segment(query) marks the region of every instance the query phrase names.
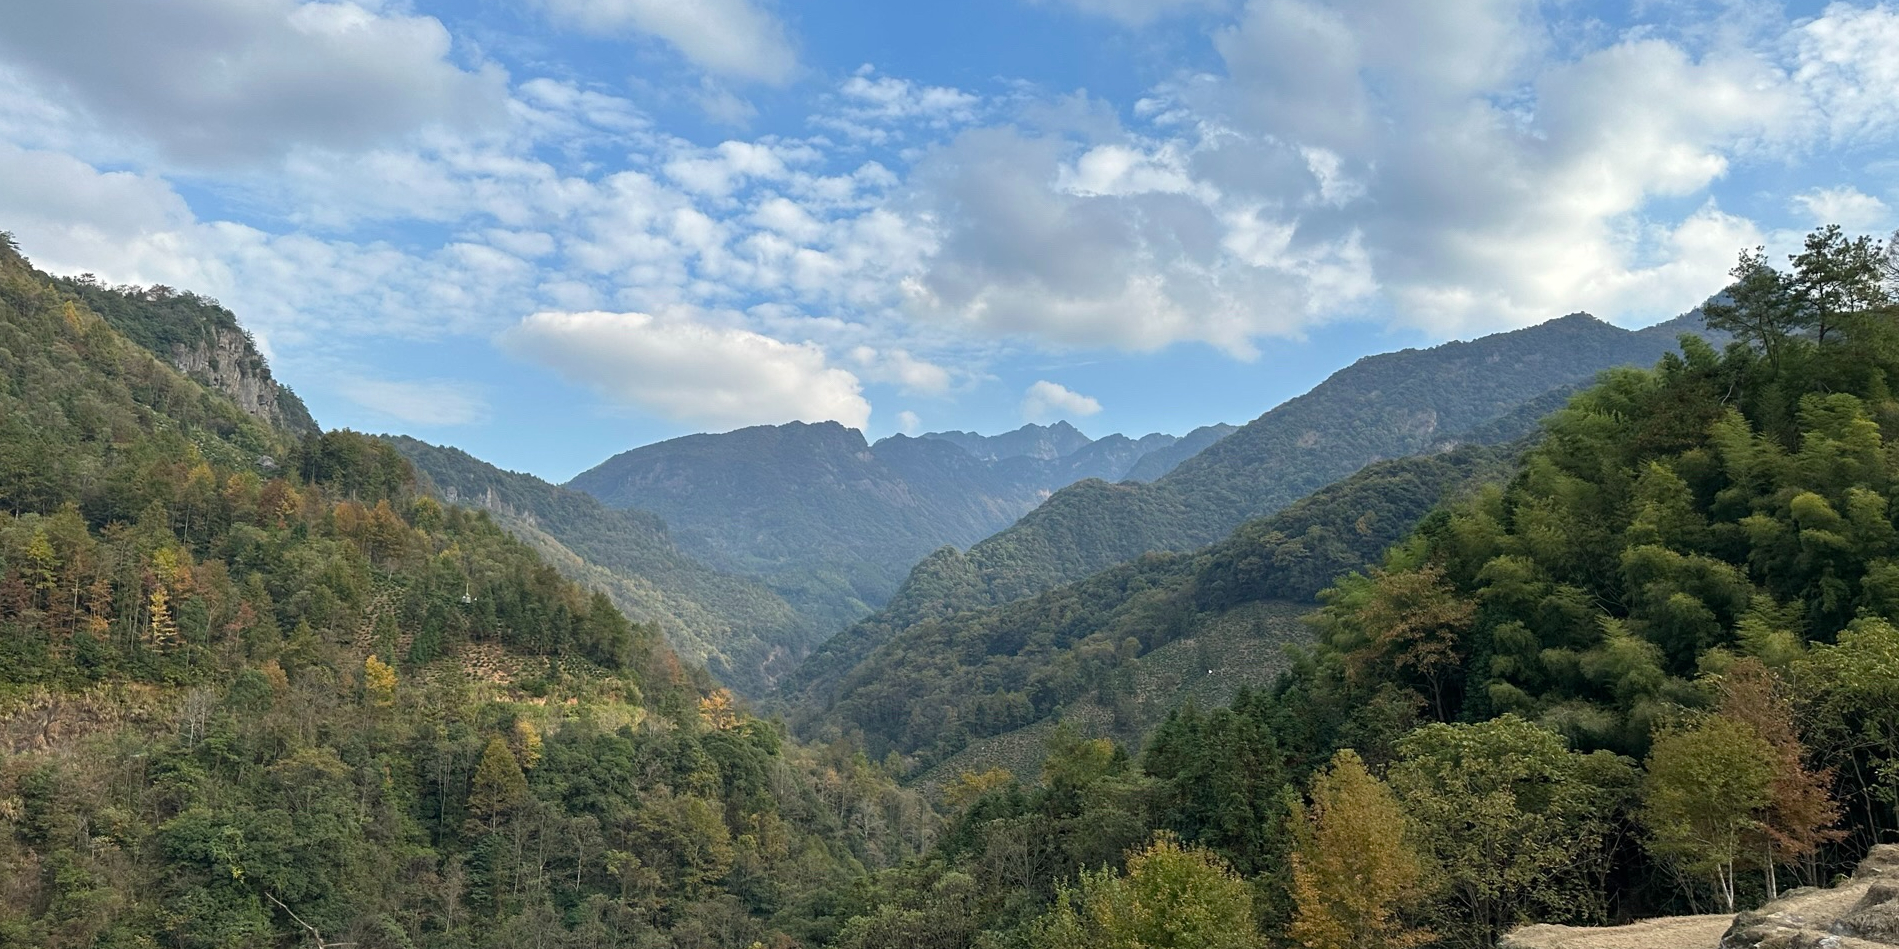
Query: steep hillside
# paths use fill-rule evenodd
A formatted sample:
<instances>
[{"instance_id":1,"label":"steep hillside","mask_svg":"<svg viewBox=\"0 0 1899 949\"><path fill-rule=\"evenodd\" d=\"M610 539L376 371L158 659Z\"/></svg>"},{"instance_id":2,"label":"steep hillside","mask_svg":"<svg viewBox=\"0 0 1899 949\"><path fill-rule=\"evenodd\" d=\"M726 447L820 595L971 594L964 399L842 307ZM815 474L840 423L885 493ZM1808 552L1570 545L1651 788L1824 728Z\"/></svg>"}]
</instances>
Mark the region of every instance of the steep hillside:
<instances>
[{"instance_id":1,"label":"steep hillside","mask_svg":"<svg viewBox=\"0 0 1899 949\"><path fill-rule=\"evenodd\" d=\"M1639 331L1627 331L1579 313L1519 331L1436 347L1368 357L1214 443L1151 484L1079 483L1058 492L1014 525L969 549L961 561L933 560L935 567L954 565L966 575L950 578L919 570L905 582L924 588L975 590L974 598L947 605L956 608L1010 602L1152 551L1185 551L1214 541L1250 517L1268 514L1379 459L1402 457L1465 440L1500 441L1518 435L1491 426L1533 400L1561 392L1615 365L1648 365L1673 348L1679 335L1701 327L1695 316ZM904 591L896 599L911 602L918 594Z\"/></svg>"},{"instance_id":2,"label":"steep hillside","mask_svg":"<svg viewBox=\"0 0 1899 949\"><path fill-rule=\"evenodd\" d=\"M1030 426L995 437L962 432L890 437L868 445L859 432L829 423L753 427L723 434L687 436L623 453L576 477L567 487L592 495L612 507L651 510L668 522L682 550L720 569L761 580L801 611L834 630L885 603L917 561L941 545L969 546L1016 520L1057 489L1087 477L1120 478L1152 452L1177 443L1171 436L1089 438L1069 425Z\"/></svg>"},{"instance_id":3,"label":"steep hillside","mask_svg":"<svg viewBox=\"0 0 1899 949\"><path fill-rule=\"evenodd\" d=\"M653 627L629 623L604 596L569 583L482 512L440 503L420 491L413 468L387 445L344 430L317 435L266 422L130 341L68 286L32 270L0 234L0 895L0 943L12 947L357 945L362 946L701 945L823 943L838 927L831 899L928 843L930 812L860 761L789 744L676 659ZM164 324L163 298L128 292L121 312Z\"/></svg>"},{"instance_id":4,"label":"steep hillside","mask_svg":"<svg viewBox=\"0 0 1899 949\"><path fill-rule=\"evenodd\" d=\"M434 446L402 435L384 438L420 469L445 501L482 509L576 580L607 591L621 610L636 621L657 624L678 651L745 695L761 695L813 647L820 636L816 625L759 582L715 571L677 550L662 519L647 512L608 508L589 495L555 486L529 475L501 470L456 449Z\"/></svg>"},{"instance_id":5,"label":"steep hillside","mask_svg":"<svg viewBox=\"0 0 1899 949\"><path fill-rule=\"evenodd\" d=\"M209 298L167 287L109 287L87 275L75 278L54 278L63 289L130 339L194 380L226 395L246 412L297 435L316 432L318 426L302 402L288 387L276 382L250 334L240 326L234 314Z\"/></svg>"},{"instance_id":6,"label":"steep hillside","mask_svg":"<svg viewBox=\"0 0 1899 949\"><path fill-rule=\"evenodd\" d=\"M1193 553L1154 553L1021 601L970 611L939 610L955 593L894 600L887 609L830 640L786 683L792 720L811 734L855 737L877 756L896 750L925 768L976 742L1036 724L1084 701L1113 711L1116 737L1135 742L1169 706L1143 701L1126 676L1141 658L1266 607L1308 603L1337 576L1372 561L1446 497L1506 473L1513 450L1466 446L1451 452L1378 463L1271 516L1249 521L1221 542ZM1225 637L1237 646L1263 637L1280 646L1306 638L1296 623L1247 621L1248 636ZM1207 673L1239 662L1239 655L1207 653ZM954 564L962 555L948 548L917 569ZM1255 669L1252 686L1269 686L1278 666Z\"/></svg>"},{"instance_id":7,"label":"steep hillside","mask_svg":"<svg viewBox=\"0 0 1899 949\"><path fill-rule=\"evenodd\" d=\"M1216 442L1238 430L1238 426L1221 423L1195 429L1167 446L1158 448L1144 455L1119 479L1102 478L1108 480L1154 481L1170 472L1188 459L1205 450Z\"/></svg>"}]
</instances>

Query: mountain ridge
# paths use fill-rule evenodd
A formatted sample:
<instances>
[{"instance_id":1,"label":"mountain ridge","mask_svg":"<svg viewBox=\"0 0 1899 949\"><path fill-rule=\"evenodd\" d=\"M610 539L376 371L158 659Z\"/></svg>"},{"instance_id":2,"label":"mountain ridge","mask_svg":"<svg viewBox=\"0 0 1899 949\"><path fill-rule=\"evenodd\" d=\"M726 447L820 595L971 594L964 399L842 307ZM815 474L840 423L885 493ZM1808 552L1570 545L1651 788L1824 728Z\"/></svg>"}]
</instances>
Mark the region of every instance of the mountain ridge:
<instances>
[{"instance_id":1,"label":"mountain ridge","mask_svg":"<svg viewBox=\"0 0 1899 949\"><path fill-rule=\"evenodd\" d=\"M1057 489L1085 477L1120 477L1151 454L1181 441L1169 435L1088 437L1066 422L1029 426L991 437L963 431L892 436L870 443L859 431L828 421L749 427L729 432L688 435L625 451L574 477L564 487L591 495L610 507L650 510L665 520L681 550L719 570L762 581L804 613L835 631L884 604L913 565L941 545L969 546L1018 519ZM1202 441L1224 433L1217 425L1197 430Z\"/></svg>"}]
</instances>

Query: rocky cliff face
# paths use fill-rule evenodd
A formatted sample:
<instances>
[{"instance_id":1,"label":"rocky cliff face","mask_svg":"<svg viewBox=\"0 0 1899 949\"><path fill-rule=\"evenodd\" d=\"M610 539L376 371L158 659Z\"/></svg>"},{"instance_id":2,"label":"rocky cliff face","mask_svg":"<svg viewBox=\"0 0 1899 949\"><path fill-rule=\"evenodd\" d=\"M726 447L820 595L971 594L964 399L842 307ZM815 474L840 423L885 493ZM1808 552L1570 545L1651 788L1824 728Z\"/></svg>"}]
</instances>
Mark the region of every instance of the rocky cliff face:
<instances>
[{"instance_id":1,"label":"rocky cliff face","mask_svg":"<svg viewBox=\"0 0 1899 949\"><path fill-rule=\"evenodd\" d=\"M295 394L274 380L267 365L249 337L239 330L220 327L208 331L205 336L191 343L174 342L169 355L173 366L190 377L230 397L247 413L285 429L300 433L316 431L317 426L307 409Z\"/></svg>"}]
</instances>

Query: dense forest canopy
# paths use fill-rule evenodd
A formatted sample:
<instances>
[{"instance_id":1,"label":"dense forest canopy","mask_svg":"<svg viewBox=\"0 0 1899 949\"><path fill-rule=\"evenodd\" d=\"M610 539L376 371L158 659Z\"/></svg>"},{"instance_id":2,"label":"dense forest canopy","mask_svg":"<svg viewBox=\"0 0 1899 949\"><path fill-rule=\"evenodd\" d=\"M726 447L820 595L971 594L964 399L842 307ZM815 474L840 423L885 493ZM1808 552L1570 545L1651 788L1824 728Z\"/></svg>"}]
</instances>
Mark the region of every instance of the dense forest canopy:
<instances>
[{"instance_id":1,"label":"dense forest canopy","mask_svg":"<svg viewBox=\"0 0 1899 949\"><path fill-rule=\"evenodd\" d=\"M629 623L604 596L573 585L481 513L441 503L420 491L412 467L386 444L344 431L314 435L274 427L175 371L90 308L103 289L74 287L31 270L8 242L0 251L0 740L0 944L27 946L293 946L727 945L828 939L854 878L926 846L934 823L927 806L845 750L793 746L672 655L654 627ZM166 295L123 293L113 304L157 325L177 315Z\"/></svg>"}]
</instances>

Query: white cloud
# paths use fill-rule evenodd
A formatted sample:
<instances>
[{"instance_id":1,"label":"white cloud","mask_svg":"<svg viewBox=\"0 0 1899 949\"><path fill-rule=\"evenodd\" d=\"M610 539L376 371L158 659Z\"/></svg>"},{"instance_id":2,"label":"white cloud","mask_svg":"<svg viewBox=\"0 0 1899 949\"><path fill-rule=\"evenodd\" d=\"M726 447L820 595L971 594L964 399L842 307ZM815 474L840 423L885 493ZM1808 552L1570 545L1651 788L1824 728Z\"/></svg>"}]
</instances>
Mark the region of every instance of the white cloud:
<instances>
[{"instance_id":1,"label":"white cloud","mask_svg":"<svg viewBox=\"0 0 1899 949\"><path fill-rule=\"evenodd\" d=\"M1891 209L1886 203L1851 186L1838 186L1829 188L1814 188L1796 195L1792 201L1793 209L1813 225L1837 224L1849 230L1866 230L1882 227L1891 220Z\"/></svg>"},{"instance_id":2,"label":"white cloud","mask_svg":"<svg viewBox=\"0 0 1899 949\"><path fill-rule=\"evenodd\" d=\"M764 7L748 0L542 0L557 18L590 32L607 35L634 31L655 36L669 43L692 62L709 71L737 78L777 84L789 81L797 69L797 56L784 24Z\"/></svg>"},{"instance_id":3,"label":"white cloud","mask_svg":"<svg viewBox=\"0 0 1899 949\"><path fill-rule=\"evenodd\" d=\"M454 241L414 255L386 245L328 241L302 234L274 235L235 223L198 221L182 198L162 178L129 172L103 172L65 155L0 146L0 226L15 232L27 253L45 270L68 273L89 271L112 283L161 284L190 289L222 300L252 329L274 341L287 356L317 359L326 345L378 336L432 337L478 330L498 311L530 309L536 274L527 262L494 246Z\"/></svg>"},{"instance_id":4,"label":"white cloud","mask_svg":"<svg viewBox=\"0 0 1899 949\"><path fill-rule=\"evenodd\" d=\"M1074 147L1059 138L1004 128L967 131L919 165L920 198L939 225L936 251L905 284L909 311L927 319L995 335L1029 335L1062 344L1148 350L1187 340L1205 341L1241 356L1251 356L1256 335L1297 333L1317 300L1347 312L1375 290L1354 231L1306 238L1282 212L1262 202L1229 199L1218 187L1188 179L1183 158L1169 146L1143 150L1138 142L1094 147L1067 161Z\"/></svg>"},{"instance_id":5,"label":"white cloud","mask_svg":"<svg viewBox=\"0 0 1899 949\"><path fill-rule=\"evenodd\" d=\"M1110 18L1132 27L1144 26L1160 18L1196 10L1224 10L1232 6L1232 0L1032 0L1038 3L1060 2L1084 13Z\"/></svg>"},{"instance_id":6,"label":"white cloud","mask_svg":"<svg viewBox=\"0 0 1899 949\"><path fill-rule=\"evenodd\" d=\"M948 391L952 383L952 374L948 369L917 357L902 349L878 350L869 346L857 346L850 352L851 360L863 370L864 377L875 381L896 384L905 394L940 395Z\"/></svg>"},{"instance_id":7,"label":"white cloud","mask_svg":"<svg viewBox=\"0 0 1899 949\"><path fill-rule=\"evenodd\" d=\"M877 74L872 66L866 64L839 86L836 111L815 115L811 121L818 126L836 130L857 141L881 145L903 137L903 127L938 130L975 122L984 107L982 97L951 87L922 85L903 78Z\"/></svg>"},{"instance_id":8,"label":"white cloud","mask_svg":"<svg viewBox=\"0 0 1899 949\"><path fill-rule=\"evenodd\" d=\"M342 394L371 411L411 424L434 426L453 426L469 424L486 420L490 407L476 388L465 383L446 381L406 381L359 379L347 379L341 385Z\"/></svg>"},{"instance_id":9,"label":"white cloud","mask_svg":"<svg viewBox=\"0 0 1899 949\"><path fill-rule=\"evenodd\" d=\"M469 129L505 119L506 76L497 66L464 69L451 62L451 38L434 18L387 13L352 2L173 0L160 4L126 0L62 0L56 3L0 4L0 57L25 74L45 99L76 101L106 130L133 130L172 156L198 164L271 158L299 146L351 151L398 139L432 125Z\"/></svg>"},{"instance_id":10,"label":"white cloud","mask_svg":"<svg viewBox=\"0 0 1899 949\"><path fill-rule=\"evenodd\" d=\"M1793 72L1795 83L1806 93L1810 114L1824 121L1827 131L1836 141L1864 144L1885 140L1899 129L1899 62L1892 53L1899 45L1899 11L1884 3L1867 9L1835 1L1820 16L1795 29L1793 38L1798 50Z\"/></svg>"},{"instance_id":11,"label":"white cloud","mask_svg":"<svg viewBox=\"0 0 1899 949\"><path fill-rule=\"evenodd\" d=\"M1026 392L1020 408L1024 418L1032 422L1046 422L1067 417L1085 417L1098 414L1103 407L1097 399L1077 393L1059 384L1045 380L1040 380L1031 385Z\"/></svg>"},{"instance_id":12,"label":"white cloud","mask_svg":"<svg viewBox=\"0 0 1899 949\"><path fill-rule=\"evenodd\" d=\"M812 344L793 344L733 326L716 325L686 313L659 316L642 313L542 312L529 317L501 337L500 344L511 353L549 368L567 380L591 388L609 400L677 420L728 427L801 421L835 420L861 430L866 427L871 409L854 374L829 365L822 349Z\"/></svg>"},{"instance_id":13,"label":"white cloud","mask_svg":"<svg viewBox=\"0 0 1899 949\"><path fill-rule=\"evenodd\" d=\"M920 417L913 411L905 410L897 413L897 418L899 431L906 435L915 435L923 429Z\"/></svg>"}]
</instances>

